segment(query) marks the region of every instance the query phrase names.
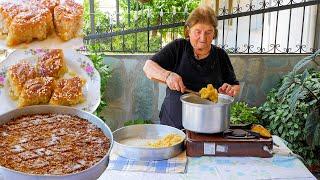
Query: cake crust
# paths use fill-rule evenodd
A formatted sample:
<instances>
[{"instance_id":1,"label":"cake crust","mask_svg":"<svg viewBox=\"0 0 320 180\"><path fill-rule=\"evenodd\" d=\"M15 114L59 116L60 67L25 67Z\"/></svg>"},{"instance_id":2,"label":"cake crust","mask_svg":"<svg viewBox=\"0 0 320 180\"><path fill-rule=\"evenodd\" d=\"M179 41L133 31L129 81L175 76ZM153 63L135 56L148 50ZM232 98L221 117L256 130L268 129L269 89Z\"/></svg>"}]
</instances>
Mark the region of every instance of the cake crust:
<instances>
[{"instance_id":1,"label":"cake crust","mask_svg":"<svg viewBox=\"0 0 320 180\"><path fill-rule=\"evenodd\" d=\"M75 116L60 114L38 114L34 115L24 116L9 121L9 122L0 126L0 165L10 169L30 174L48 175L62 175L80 172L91 167L100 161L107 153L110 147L110 141L98 127L84 119Z\"/></svg>"}]
</instances>

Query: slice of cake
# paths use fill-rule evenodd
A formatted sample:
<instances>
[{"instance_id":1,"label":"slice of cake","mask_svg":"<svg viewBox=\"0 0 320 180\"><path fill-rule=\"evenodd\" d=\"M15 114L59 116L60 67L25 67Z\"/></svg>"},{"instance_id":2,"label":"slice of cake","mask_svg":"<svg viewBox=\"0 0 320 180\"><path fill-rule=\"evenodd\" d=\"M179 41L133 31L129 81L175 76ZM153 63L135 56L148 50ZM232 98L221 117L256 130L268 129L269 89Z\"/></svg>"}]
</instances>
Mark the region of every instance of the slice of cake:
<instances>
[{"instance_id":1,"label":"slice of cake","mask_svg":"<svg viewBox=\"0 0 320 180\"><path fill-rule=\"evenodd\" d=\"M18 104L19 107L30 106L28 105L46 104L48 103L52 95L55 86L55 82L54 78L50 77L35 77L37 78L27 80L23 87L22 91L19 97Z\"/></svg>"},{"instance_id":2,"label":"slice of cake","mask_svg":"<svg viewBox=\"0 0 320 180\"><path fill-rule=\"evenodd\" d=\"M21 4L17 4L10 2L5 2L0 4L0 32L6 34L9 32L9 28L15 16L17 16L20 12L24 12L28 10L28 6Z\"/></svg>"},{"instance_id":3,"label":"slice of cake","mask_svg":"<svg viewBox=\"0 0 320 180\"><path fill-rule=\"evenodd\" d=\"M33 68L30 64L25 62L21 62L10 67L9 68L7 71L7 76L10 89L10 93L9 93L12 99L18 99L19 96L21 92L26 81L33 78L37 77L37 74L35 68Z\"/></svg>"},{"instance_id":4,"label":"slice of cake","mask_svg":"<svg viewBox=\"0 0 320 180\"><path fill-rule=\"evenodd\" d=\"M77 76L70 79L62 79L58 81L57 86L54 91L50 101L49 103L55 105L66 105L66 106L78 104L83 102L84 100L84 96L82 90L82 88L85 83L86 82Z\"/></svg>"},{"instance_id":5,"label":"slice of cake","mask_svg":"<svg viewBox=\"0 0 320 180\"><path fill-rule=\"evenodd\" d=\"M19 44L24 42L28 43L32 41L34 39L42 40L46 39L48 35L52 32L53 32L53 24L52 15L48 8L29 7L31 8L28 11L19 13L19 14L15 16L9 28L9 31L7 39L7 45L11 46Z\"/></svg>"},{"instance_id":6,"label":"slice of cake","mask_svg":"<svg viewBox=\"0 0 320 180\"><path fill-rule=\"evenodd\" d=\"M71 39L77 36L81 30L82 29L83 21L83 8L81 4L76 3L72 0L66 0L63 2L59 4L61 5L56 6L54 10L54 21L55 29L57 34L62 40L66 41Z\"/></svg>"},{"instance_id":7,"label":"slice of cake","mask_svg":"<svg viewBox=\"0 0 320 180\"><path fill-rule=\"evenodd\" d=\"M59 6L60 0L30 0L31 3L40 7L44 7L49 9L53 15L54 12L54 9L58 4Z\"/></svg>"},{"instance_id":8,"label":"slice of cake","mask_svg":"<svg viewBox=\"0 0 320 180\"><path fill-rule=\"evenodd\" d=\"M40 57L37 63L36 67L38 71L38 73L42 76L47 76L51 77L58 78L62 77L65 72L67 71L67 67L65 62L64 59L63 51L60 49L52 49L50 50Z\"/></svg>"}]
</instances>

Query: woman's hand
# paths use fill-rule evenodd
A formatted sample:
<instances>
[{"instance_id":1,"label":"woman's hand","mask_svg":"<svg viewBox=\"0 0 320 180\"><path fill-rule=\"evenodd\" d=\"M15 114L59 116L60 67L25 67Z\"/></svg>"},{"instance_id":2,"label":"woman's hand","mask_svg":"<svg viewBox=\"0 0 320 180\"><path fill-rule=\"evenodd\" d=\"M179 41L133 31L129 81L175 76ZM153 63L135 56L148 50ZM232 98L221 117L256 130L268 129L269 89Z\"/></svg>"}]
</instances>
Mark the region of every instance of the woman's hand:
<instances>
[{"instance_id":1,"label":"woman's hand","mask_svg":"<svg viewBox=\"0 0 320 180\"><path fill-rule=\"evenodd\" d=\"M170 73L166 79L166 83L169 88L169 89L179 91L183 93L184 93L186 87L184 86L181 76L173 72L170 72Z\"/></svg>"},{"instance_id":2,"label":"woman's hand","mask_svg":"<svg viewBox=\"0 0 320 180\"><path fill-rule=\"evenodd\" d=\"M234 96L238 95L240 89L240 85L232 85L225 83L218 89L219 93L225 94L230 96Z\"/></svg>"}]
</instances>

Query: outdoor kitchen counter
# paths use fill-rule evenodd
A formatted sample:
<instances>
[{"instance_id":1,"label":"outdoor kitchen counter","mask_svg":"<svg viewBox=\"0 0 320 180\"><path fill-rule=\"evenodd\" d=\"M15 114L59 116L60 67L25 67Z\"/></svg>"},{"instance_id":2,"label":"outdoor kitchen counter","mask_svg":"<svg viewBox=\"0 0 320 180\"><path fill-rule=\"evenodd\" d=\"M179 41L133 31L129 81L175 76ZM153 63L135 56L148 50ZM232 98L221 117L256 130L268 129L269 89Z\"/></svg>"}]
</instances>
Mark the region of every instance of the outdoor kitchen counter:
<instances>
[{"instance_id":1,"label":"outdoor kitchen counter","mask_svg":"<svg viewBox=\"0 0 320 180\"><path fill-rule=\"evenodd\" d=\"M114 179L143 179L150 180L163 179L167 180L190 179L241 179L316 179L303 163L298 158L283 156L277 154L270 158L242 157L188 157L188 162L185 174L175 174L153 173L139 172L127 171L107 170L100 176L99 180ZM274 142L279 145L281 150L289 151L281 138L277 136L273 136Z\"/></svg>"}]
</instances>

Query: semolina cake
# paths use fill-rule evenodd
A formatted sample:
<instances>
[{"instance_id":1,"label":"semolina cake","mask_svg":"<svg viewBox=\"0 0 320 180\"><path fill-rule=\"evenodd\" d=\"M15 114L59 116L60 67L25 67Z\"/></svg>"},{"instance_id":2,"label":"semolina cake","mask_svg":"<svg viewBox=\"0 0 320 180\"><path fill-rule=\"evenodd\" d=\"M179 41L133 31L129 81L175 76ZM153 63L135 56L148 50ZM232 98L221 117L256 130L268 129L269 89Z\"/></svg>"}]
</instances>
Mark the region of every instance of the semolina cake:
<instances>
[{"instance_id":1,"label":"semolina cake","mask_svg":"<svg viewBox=\"0 0 320 180\"><path fill-rule=\"evenodd\" d=\"M65 62L63 53L62 49L51 49L43 55L39 57L39 59L36 66L38 73L42 76L47 76L51 77L58 78L62 77L65 72L67 71L67 67Z\"/></svg>"},{"instance_id":2,"label":"semolina cake","mask_svg":"<svg viewBox=\"0 0 320 180\"><path fill-rule=\"evenodd\" d=\"M44 40L55 30L60 39L66 41L78 36L80 34L83 24L83 6L77 3L73 0L16 0L12 1L5 1L0 3L0 33L7 35L7 46L13 46L22 43L28 43L34 40Z\"/></svg>"},{"instance_id":3,"label":"semolina cake","mask_svg":"<svg viewBox=\"0 0 320 180\"><path fill-rule=\"evenodd\" d=\"M17 171L29 174L44 175L61 175L72 174L83 171L97 164L108 152L111 145L111 140L104 134L102 130L92 123L85 119L75 116L64 114L35 114L22 116L11 120L4 124L0 125L0 166ZM58 179L67 179L62 177L57 176Z\"/></svg>"},{"instance_id":4,"label":"semolina cake","mask_svg":"<svg viewBox=\"0 0 320 180\"><path fill-rule=\"evenodd\" d=\"M40 7L44 7L49 9L52 14L54 13L54 9L58 4L59 6L60 0L30 0L30 3L36 5Z\"/></svg>"},{"instance_id":5,"label":"semolina cake","mask_svg":"<svg viewBox=\"0 0 320 180\"><path fill-rule=\"evenodd\" d=\"M17 4L10 2L5 2L0 4L0 32L5 34L9 32L9 28L15 16L17 16L20 12L24 12L28 10L28 6L21 4Z\"/></svg>"},{"instance_id":6,"label":"semolina cake","mask_svg":"<svg viewBox=\"0 0 320 180\"><path fill-rule=\"evenodd\" d=\"M34 7L25 12L22 12L15 16L9 28L9 31L7 39L7 45L11 46L19 44L24 42L28 43L32 41L34 39L42 40L46 39L48 35L52 32L53 32L53 24L52 15L48 8L42 8Z\"/></svg>"},{"instance_id":7,"label":"semolina cake","mask_svg":"<svg viewBox=\"0 0 320 180\"><path fill-rule=\"evenodd\" d=\"M84 96L82 90L83 86L86 82L79 77L77 76L69 79L63 79L59 80L51 98L49 103L55 105L63 105L68 106L78 104L83 102L84 100Z\"/></svg>"},{"instance_id":8,"label":"semolina cake","mask_svg":"<svg viewBox=\"0 0 320 180\"><path fill-rule=\"evenodd\" d=\"M63 2L59 4L61 5L56 6L54 10L54 21L55 29L57 34L62 40L66 41L71 39L77 36L82 27L83 23L83 7L79 4L75 2L72 0L66 0Z\"/></svg>"},{"instance_id":9,"label":"semolina cake","mask_svg":"<svg viewBox=\"0 0 320 180\"><path fill-rule=\"evenodd\" d=\"M35 68L30 65L29 63L25 62L20 62L20 63L10 66L7 71L7 76L8 82L10 89L10 93L9 93L12 99L18 99L19 96L21 92L26 81L33 78L37 77L37 74Z\"/></svg>"},{"instance_id":10,"label":"semolina cake","mask_svg":"<svg viewBox=\"0 0 320 180\"><path fill-rule=\"evenodd\" d=\"M55 82L54 78L50 77L35 77L37 78L27 80L25 84L19 97L18 104L19 107L30 106L28 105L46 104L48 103L52 95L55 86Z\"/></svg>"}]
</instances>

